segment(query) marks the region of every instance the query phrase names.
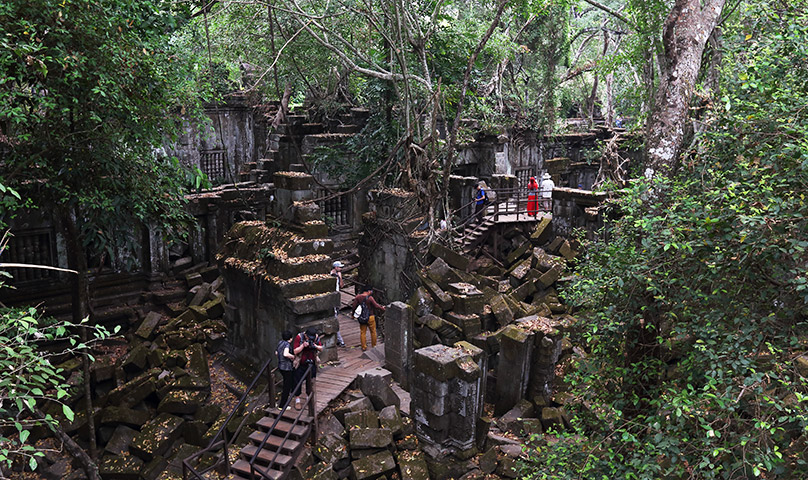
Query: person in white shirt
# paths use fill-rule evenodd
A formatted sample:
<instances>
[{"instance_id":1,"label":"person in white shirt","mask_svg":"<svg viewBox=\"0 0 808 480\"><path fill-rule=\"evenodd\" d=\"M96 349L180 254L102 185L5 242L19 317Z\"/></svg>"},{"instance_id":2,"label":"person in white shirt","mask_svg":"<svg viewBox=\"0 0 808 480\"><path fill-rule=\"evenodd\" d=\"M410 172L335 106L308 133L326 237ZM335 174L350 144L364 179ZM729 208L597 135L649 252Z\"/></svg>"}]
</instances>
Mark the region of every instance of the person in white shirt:
<instances>
[{"instance_id":1,"label":"person in white shirt","mask_svg":"<svg viewBox=\"0 0 808 480\"><path fill-rule=\"evenodd\" d=\"M543 211L552 211L552 192L555 186L550 174L545 172L542 177L542 181L540 187L541 206Z\"/></svg>"}]
</instances>

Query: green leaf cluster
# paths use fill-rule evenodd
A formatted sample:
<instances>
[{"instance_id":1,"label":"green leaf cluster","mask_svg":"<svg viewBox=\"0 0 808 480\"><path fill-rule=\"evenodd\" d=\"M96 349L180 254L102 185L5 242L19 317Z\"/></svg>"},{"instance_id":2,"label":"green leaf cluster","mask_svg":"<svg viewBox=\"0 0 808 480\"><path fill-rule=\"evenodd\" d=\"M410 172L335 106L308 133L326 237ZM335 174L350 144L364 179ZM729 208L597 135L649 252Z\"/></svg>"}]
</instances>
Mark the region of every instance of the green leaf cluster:
<instances>
[{"instance_id":1,"label":"green leaf cluster","mask_svg":"<svg viewBox=\"0 0 808 480\"><path fill-rule=\"evenodd\" d=\"M808 351L808 205L804 194L808 179L808 23L806 3L748 2L726 26L726 44L721 103L709 112L702 135L696 140L676 178L636 182L611 203L614 215L604 240L589 244L575 281L564 293L568 300L584 309L580 338L588 354L576 360L575 370L566 380L579 402L574 409L574 431L553 444L538 441L529 449L528 478L805 478L808 473L808 374L801 360Z\"/></svg>"}]
</instances>

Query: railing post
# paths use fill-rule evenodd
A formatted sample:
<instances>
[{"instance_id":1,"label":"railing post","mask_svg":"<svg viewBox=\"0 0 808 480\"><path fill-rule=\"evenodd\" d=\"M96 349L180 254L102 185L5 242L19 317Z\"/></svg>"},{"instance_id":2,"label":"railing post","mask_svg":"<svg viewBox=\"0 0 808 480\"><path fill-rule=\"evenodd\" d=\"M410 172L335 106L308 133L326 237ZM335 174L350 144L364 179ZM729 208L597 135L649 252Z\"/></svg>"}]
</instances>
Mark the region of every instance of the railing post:
<instances>
[{"instance_id":1,"label":"railing post","mask_svg":"<svg viewBox=\"0 0 808 480\"><path fill-rule=\"evenodd\" d=\"M222 431L223 443L223 449L225 472L225 476L230 476L230 468L228 448L227 435L226 429Z\"/></svg>"},{"instance_id":2,"label":"railing post","mask_svg":"<svg viewBox=\"0 0 808 480\"><path fill-rule=\"evenodd\" d=\"M267 368L268 377L268 403L270 408L275 408L276 406L275 400L276 396L275 385L273 373L271 368Z\"/></svg>"},{"instance_id":3,"label":"railing post","mask_svg":"<svg viewBox=\"0 0 808 480\"><path fill-rule=\"evenodd\" d=\"M312 445L316 445L317 441L318 422L316 412L316 390L315 383L312 379L311 375L312 373L311 369L316 368L316 365L311 365L307 379L307 390L309 393L309 414L312 418L312 425L313 427L311 436L312 438Z\"/></svg>"}]
</instances>

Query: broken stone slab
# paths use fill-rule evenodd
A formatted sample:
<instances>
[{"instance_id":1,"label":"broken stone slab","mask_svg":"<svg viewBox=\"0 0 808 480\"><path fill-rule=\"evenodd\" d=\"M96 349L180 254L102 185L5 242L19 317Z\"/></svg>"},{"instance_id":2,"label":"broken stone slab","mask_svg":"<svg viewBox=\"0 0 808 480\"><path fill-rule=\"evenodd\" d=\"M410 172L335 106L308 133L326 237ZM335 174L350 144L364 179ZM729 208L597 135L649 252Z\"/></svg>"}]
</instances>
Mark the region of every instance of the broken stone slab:
<instances>
[{"instance_id":1,"label":"broken stone slab","mask_svg":"<svg viewBox=\"0 0 808 480\"><path fill-rule=\"evenodd\" d=\"M137 336L147 340L151 338L155 329L161 321L162 316L157 312L149 312L135 333Z\"/></svg>"},{"instance_id":2,"label":"broken stone slab","mask_svg":"<svg viewBox=\"0 0 808 480\"><path fill-rule=\"evenodd\" d=\"M518 465L516 459L509 456L503 456L500 460L496 472L500 477L511 478L518 478Z\"/></svg>"},{"instance_id":3,"label":"broken stone slab","mask_svg":"<svg viewBox=\"0 0 808 480\"><path fill-rule=\"evenodd\" d=\"M465 295L451 294L454 302L454 307L453 312L462 315L478 315L482 313L485 304L485 300L481 292L474 290L479 293L470 295Z\"/></svg>"},{"instance_id":4,"label":"broken stone slab","mask_svg":"<svg viewBox=\"0 0 808 480\"><path fill-rule=\"evenodd\" d=\"M161 371L157 369L151 369L136 377L122 385L112 390L107 397L107 404L115 405L123 407L131 407L139 403L149 395L155 391L154 377Z\"/></svg>"},{"instance_id":5,"label":"broken stone slab","mask_svg":"<svg viewBox=\"0 0 808 480\"><path fill-rule=\"evenodd\" d=\"M328 434L335 435L342 438L345 432L345 428L341 422L333 415L327 415L323 420L319 422L319 435L324 435Z\"/></svg>"},{"instance_id":6,"label":"broken stone slab","mask_svg":"<svg viewBox=\"0 0 808 480\"><path fill-rule=\"evenodd\" d=\"M384 369L374 368L374 369L363 372L358 375L360 389L372 403L375 409L380 410L386 406L393 405L398 408L400 405L400 399L391 386L392 378L392 373Z\"/></svg>"},{"instance_id":7,"label":"broken stone slab","mask_svg":"<svg viewBox=\"0 0 808 480\"><path fill-rule=\"evenodd\" d=\"M421 276L421 281L428 292L440 308L445 311L451 310L453 307L453 298L447 293L436 283L427 277L425 276Z\"/></svg>"},{"instance_id":8,"label":"broken stone slab","mask_svg":"<svg viewBox=\"0 0 808 480\"><path fill-rule=\"evenodd\" d=\"M192 288L203 283L202 276L197 272L193 272L185 275L186 282L189 288Z\"/></svg>"},{"instance_id":9,"label":"broken stone slab","mask_svg":"<svg viewBox=\"0 0 808 480\"><path fill-rule=\"evenodd\" d=\"M113 455L119 455L128 454L130 445L139 432L136 430L124 425L118 425L113 432L112 435L104 448L104 451Z\"/></svg>"},{"instance_id":10,"label":"broken stone slab","mask_svg":"<svg viewBox=\"0 0 808 480\"><path fill-rule=\"evenodd\" d=\"M556 265L554 267L542 275L539 280L544 287L549 287L555 283L560 277L563 272L563 267Z\"/></svg>"},{"instance_id":11,"label":"broken stone slab","mask_svg":"<svg viewBox=\"0 0 808 480\"><path fill-rule=\"evenodd\" d=\"M392 431L382 428L366 428L364 429L354 429L349 431L349 445L351 449L374 448L387 448L393 444Z\"/></svg>"},{"instance_id":12,"label":"broken stone slab","mask_svg":"<svg viewBox=\"0 0 808 480\"><path fill-rule=\"evenodd\" d=\"M121 365L124 371L128 373L138 373L143 371L147 366L148 361L147 356L149 351L147 346L143 343L140 343L133 348L122 361Z\"/></svg>"},{"instance_id":13,"label":"broken stone slab","mask_svg":"<svg viewBox=\"0 0 808 480\"><path fill-rule=\"evenodd\" d=\"M562 246L565 239L561 237L558 236L554 238L554 240L546 247L546 251L554 254L558 253L559 248Z\"/></svg>"},{"instance_id":14,"label":"broken stone slab","mask_svg":"<svg viewBox=\"0 0 808 480\"><path fill-rule=\"evenodd\" d=\"M219 276L220 278L220 273L216 264L211 266L205 267L199 270L199 272L205 282L208 283L214 282ZM213 289L211 284L212 291Z\"/></svg>"},{"instance_id":15,"label":"broken stone slab","mask_svg":"<svg viewBox=\"0 0 808 480\"><path fill-rule=\"evenodd\" d=\"M559 253L568 261L570 261L576 258L578 254L578 252L572 248L569 241L564 241L564 242L559 249Z\"/></svg>"},{"instance_id":16,"label":"broken stone slab","mask_svg":"<svg viewBox=\"0 0 808 480\"><path fill-rule=\"evenodd\" d=\"M492 474L496 470L498 463L497 447L495 446L490 448L483 454L479 456L478 460L478 464L481 471L486 474Z\"/></svg>"},{"instance_id":17,"label":"broken stone slab","mask_svg":"<svg viewBox=\"0 0 808 480\"><path fill-rule=\"evenodd\" d=\"M530 236L530 241L535 245L539 245L545 243L549 238L550 233L551 217L543 217L537 224Z\"/></svg>"},{"instance_id":18,"label":"broken stone slab","mask_svg":"<svg viewBox=\"0 0 808 480\"><path fill-rule=\"evenodd\" d=\"M353 428L380 428L379 416L377 412L370 410L364 410L356 412L349 412L345 413L345 428L349 430Z\"/></svg>"},{"instance_id":19,"label":"broken stone slab","mask_svg":"<svg viewBox=\"0 0 808 480\"><path fill-rule=\"evenodd\" d=\"M522 302L530 295L536 292L536 285L532 282L527 282L514 289L511 295L515 300Z\"/></svg>"},{"instance_id":20,"label":"broken stone slab","mask_svg":"<svg viewBox=\"0 0 808 480\"><path fill-rule=\"evenodd\" d=\"M500 417L497 421L497 425L503 430L517 435L520 434L523 429L523 421L528 418L533 416L533 406L531 402L523 399L518 402L513 408Z\"/></svg>"},{"instance_id":21,"label":"broken stone slab","mask_svg":"<svg viewBox=\"0 0 808 480\"><path fill-rule=\"evenodd\" d=\"M476 314L465 315L454 312L447 312L445 315L448 321L458 326L463 334L463 338L470 338L481 333L482 330L480 316Z\"/></svg>"},{"instance_id":22,"label":"broken stone slab","mask_svg":"<svg viewBox=\"0 0 808 480\"><path fill-rule=\"evenodd\" d=\"M418 287L413 293L408 301L408 305L413 308L416 316L421 317L433 312L435 305L434 300L425 287Z\"/></svg>"},{"instance_id":23,"label":"broken stone slab","mask_svg":"<svg viewBox=\"0 0 808 480\"><path fill-rule=\"evenodd\" d=\"M151 419L151 415L148 411L142 410L136 410L124 407L114 406L106 406L102 411L100 421L101 425L122 425L139 429Z\"/></svg>"},{"instance_id":24,"label":"broken stone slab","mask_svg":"<svg viewBox=\"0 0 808 480\"><path fill-rule=\"evenodd\" d=\"M398 463L401 474L401 480L429 480L430 477L427 464L423 452L417 451L405 451L397 453L397 457Z\"/></svg>"},{"instance_id":25,"label":"broken stone slab","mask_svg":"<svg viewBox=\"0 0 808 480\"><path fill-rule=\"evenodd\" d=\"M437 242L432 242L429 247L429 253L435 257L442 259L450 266L463 271L467 270L469 265L470 261L467 257L452 250Z\"/></svg>"},{"instance_id":26,"label":"broken stone slab","mask_svg":"<svg viewBox=\"0 0 808 480\"><path fill-rule=\"evenodd\" d=\"M211 291L211 285L208 283L204 283L200 285L196 291L188 302L189 307L192 306L201 306L206 300Z\"/></svg>"},{"instance_id":27,"label":"broken stone slab","mask_svg":"<svg viewBox=\"0 0 808 480\"><path fill-rule=\"evenodd\" d=\"M346 442L342 437L331 434L327 434L318 438L317 443L312 450L312 454L317 458L327 464L335 464L341 460L349 458L349 454Z\"/></svg>"},{"instance_id":28,"label":"broken stone slab","mask_svg":"<svg viewBox=\"0 0 808 480\"><path fill-rule=\"evenodd\" d=\"M96 361L91 363L90 368L91 377L96 384L104 381L113 379L115 369L115 365L111 357L96 357Z\"/></svg>"},{"instance_id":29,"label":"broken stone slab","mask_svg":"<svg viewBox=\"0 0 808 480\"><path fill-rule=\"evenodd\" d=\"M210 384L210 373L207 356L204 351L204 347L200 344L195 344L184 351L188 360L187 365L185 369L189 376L197 378L199 383L204 387L206 385L209 390Z\"/></svg>"},{"instance_id":30,"label":"broken stone slab","mask_svg":"<svg viewBox=\"0 0 808 480\"><path fill-rule=\"evenodd\" d=\"M553 407L542 407L540 419L542 426L545 431L552 429L562 430L565 424L563 411L559 408Z\"/></svg>"},{"instance_id":31,"label":"broken stone slab","mask_svg":"<svg viewBox=\"0 0 808 480\"><path fill-rule=\"evenodd\" d=\"M498 294L492 298L490 305L492 312L496 318L500 326L506 325L512 322L514 318L514 314L503 297L504 296Z\"/></svg>"},{"instance_id":32,"label":"broken stone slab","mask_svg":"<svg viewBox=\"0 0 808 480\"><path fill-rule=\"evenodd\" d=\"M460 280L455 271L441 258L437 258L427 269L427 276L439 286L444 289L448 287L449 283L460 281Z\"/></svg>"},{"instance_id":33,"label":"broken stone slab","mask_svg":"<svg viewBox=\"0 0 808 480\"><path fill-rule=\"evenodd\" d=\"M98 472L103 480L140 480L140 472L144 464L140 458L129 456L112 456L108 455L103 457L98 467Z\"/></svg>"},{"instance_id":34,"label":"broken stone slab","mask_svg":"<svg viewBox=\"0 0 808 480\"><path fill-rule=\"evenodd\" d=\"M168 464L168 460L161 456L157 456L142 467L140 475L142 480L155 480L160 477L163 472Z\"/></svg>"},{"instance_id":35,"label":"broken stone slab","mask_svg":"<svg viewBox=\"0 0 808 480\"><path fill-rule=\"evenodd\" d=\"M206 302L202 305L206 313L207 318L212 319L217 319L222 317L225 310L224 297L220 295L214 299Z\"/></svg>"},{"instance_id":36,"label":"broken stone slab","mask_svg":"<svg viewBox=\"0 0 808 480\"><path fill-rule=\"evenodd\" d=\"M136 456L145 461L151 461L156 455L164 455L168 450L172 443L180 437L182 433L182 425L185 421L181 418L167 413L161 413L151 421L144 425L140 433L135 438L130 447L130 451Z\"/></svg>"},{"instance_id":37,"label":"broken stone slab","mask_svg":"<svg viewBox=\"0 0 808 480\"><path fill-rule=\"evenodd\" d=\"M385 407L379 412L378 417L381 427L390 430L393 436L397 437L403 434L403 424L399 409L393 405L389 406Z\"/></svg>"},{"instance_id":38,"label":"broken stone slab","mask_svg":"<svg viewBox=\"0 0 808 480\"><path fill-rule=\"evenodd\" d=\"M159 403L157 408L158 412L162 412L180 415L189 415L194 414L197 410L208 398L209 392L202 390L174 390L168 392Z\"/></svg>"},{"instance_id":39,"label":"broken stone slab","mask_svg":"<svg viewBox=\"0 0 808 480\"><path fill-rule=\"evenodd\" d=\"M520 260L532 247L531 243L525 242L522 243L508 254L506 258L506 265L512 265Z\"/></svg>"},{"instance_id":40,"label":"broken stone slab","mask_svg":"<svg viewBox=\"0 0 808 480\"><path fill-rule=\"evenodd\" d=\"M333 309L339 306L340 298L340 293L335 291L313 295L307 295L286 299L290 309L295 315L305 315L320 312L333 312Z\"/></svg>"},{"instance_id":41,"label":"broken stone slab","mask_svg":"<svg viewBox=\"0 0 808 480\"><path fill-rule=\"evenodd\" d=\"M362 396L362 397L354 400L348 403L344 406L340 408L334 410L334 416L344 424L345 424L345 415L349 412L356 412L364 410L373 410L373 405L371 401L366 397Z\"/></svg>"}]
</instances>

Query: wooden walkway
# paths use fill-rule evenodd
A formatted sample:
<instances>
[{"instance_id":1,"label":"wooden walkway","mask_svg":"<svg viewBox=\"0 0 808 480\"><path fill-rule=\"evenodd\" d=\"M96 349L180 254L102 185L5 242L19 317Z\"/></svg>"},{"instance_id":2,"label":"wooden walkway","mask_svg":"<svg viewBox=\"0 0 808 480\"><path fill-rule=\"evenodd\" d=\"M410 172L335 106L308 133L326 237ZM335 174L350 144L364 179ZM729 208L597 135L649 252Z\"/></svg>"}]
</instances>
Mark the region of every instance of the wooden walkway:
<instances>
[{"instance_id":1,"label":"wooden walkway","mask_svg":"<svg viewBox=\"0 0 808 480\"><path fill-rule=\"evenodd\" d=\"M383 367L383 365L373 360L363 353L359 345L359 328L358 323L341 312L339 316L340 324L340 331L346 344L346 348L338 348L339 362L336 366L330 364L323 367L318 371L315 381L316 397L316 411L318 415L353 382L359 373L375 367Z\"/></svg>"}]
</instances>

